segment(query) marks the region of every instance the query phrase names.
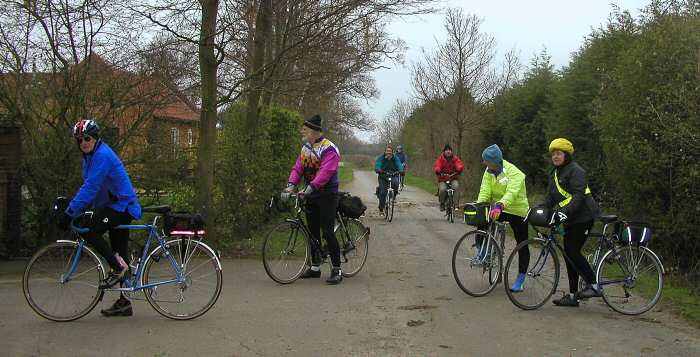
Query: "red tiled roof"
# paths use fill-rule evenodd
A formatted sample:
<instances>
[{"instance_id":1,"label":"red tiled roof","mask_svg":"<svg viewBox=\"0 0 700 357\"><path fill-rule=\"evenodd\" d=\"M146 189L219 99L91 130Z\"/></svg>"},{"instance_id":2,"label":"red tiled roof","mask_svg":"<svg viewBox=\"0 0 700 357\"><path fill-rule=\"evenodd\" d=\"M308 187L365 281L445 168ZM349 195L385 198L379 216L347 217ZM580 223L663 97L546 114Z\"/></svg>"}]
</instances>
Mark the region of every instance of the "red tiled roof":
<instances>
[{"instance_id":1,"label":"red tiled roof","mask_svg":"<svg viewBox=\"0 0 700 357\"><path fill-rule=\"evenodd\" d=\"M160 118L175 119L179 120L194 121L199 121L200 117L199 113L195 112L189 107L181 101L177 100L175 103L167 104L160 108L155 109L153 113L155 117Z\"/></svg>"}]
</instances>

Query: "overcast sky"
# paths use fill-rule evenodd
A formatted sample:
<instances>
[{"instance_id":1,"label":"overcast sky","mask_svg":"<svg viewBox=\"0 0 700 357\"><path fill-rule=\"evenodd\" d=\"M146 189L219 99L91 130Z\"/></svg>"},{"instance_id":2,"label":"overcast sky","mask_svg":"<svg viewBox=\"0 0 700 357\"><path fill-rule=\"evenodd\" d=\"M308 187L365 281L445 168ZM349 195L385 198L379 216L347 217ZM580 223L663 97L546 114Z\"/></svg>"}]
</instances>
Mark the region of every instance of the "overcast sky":
<instances>
[{"instance_id":1,"label":"overcast sky","mask_svg":"<svg viewBox=\"0 0 700 357\"><path fill-rule=\"evenodd\" d=\"M519 52L521 62L526 65L535 54L546 48L556 69L568 64L572 52L576 51L593 28L597 28L606 22L614 4L629 11L636 17L639 9L648 4L649 0L483 0L447 0L445 6L462 8L467 13L474 13L483 19L482 31L490 34L496 38L500 59L508 49L514 48ZM396 99L411 97L410 63L420 61L420 48L433 49L437 40L442 42L445 37L443 24L444 12L434 14L394 20L388 28L389 32L405 41L408 48L403 66L388 62L383 64L391 69L377 70L374 74L381 96L378 100L364 104L365 109L377 120L381 119L390 109ZM361 138L369 140L369 133L359 133Z\"/></svg>"}]
</instances>

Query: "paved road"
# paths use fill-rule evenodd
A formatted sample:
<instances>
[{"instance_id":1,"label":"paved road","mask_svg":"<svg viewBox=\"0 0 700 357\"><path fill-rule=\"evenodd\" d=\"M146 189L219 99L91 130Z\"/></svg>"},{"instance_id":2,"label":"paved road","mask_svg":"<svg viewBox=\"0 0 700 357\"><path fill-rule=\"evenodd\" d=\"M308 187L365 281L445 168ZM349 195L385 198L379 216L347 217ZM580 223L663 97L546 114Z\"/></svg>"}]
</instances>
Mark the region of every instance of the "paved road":
<instances>
[{"instance_id":1,"label":"paved road","mask_svg":"<svg viewBox=\"0 0 700 357\"><path fill-rule=\"evenodd\" d=\"M346 189L361 195L370 208L365 221L371 227L370 256L363 272L337 286L328 286L320 280L306 280L283 286L275 284L266 275L259 260L224 260L224 288L219 302L208 314L194 321L178 322L159 317L144 301L135 301L135 315L130 318L102 318L96 310L79 321L61 324L45 321L33 314L22 298L20 286L10 264L0 268L0 312L0 356L333 356L360 355L383 356L663 356L700 356L699 331L658 309L638 317L622 316L596 300L573 309L556 307L550 303L535 311L521 311L510 303L501 287L482 299L469 297L458 288L451 275L451 253L455 242L467 229L465 225L445 223L436 207L434 196L410 187L400 196L394 223L386 223L378 216L374 197L375 175L367 172L355 172L355 180ZM107 296L101 305L107 306L116 296Z\"/></svg>"}]
</instances>

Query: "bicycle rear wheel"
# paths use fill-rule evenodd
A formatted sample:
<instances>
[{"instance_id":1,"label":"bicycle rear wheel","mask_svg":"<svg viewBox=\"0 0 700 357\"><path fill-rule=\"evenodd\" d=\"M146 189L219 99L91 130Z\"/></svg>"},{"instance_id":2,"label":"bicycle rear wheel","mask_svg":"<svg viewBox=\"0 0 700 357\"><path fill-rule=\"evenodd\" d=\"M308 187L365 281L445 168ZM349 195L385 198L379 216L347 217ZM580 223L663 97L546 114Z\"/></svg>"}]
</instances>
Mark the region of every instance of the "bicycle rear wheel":
<instances>
[{"instance_id":1,"label":"bicycle rear wheel","mask_svg":"<svg viewBox=\"0 0 700 357\"><path fill-rule=\"evenodd\" d=\"M636 315L641 314L653 308L660 299L664 281L662 264L656 255L649 248L632 245L620 247L617 255L611 250L605 253L597 269L597 280L603 291L603 298L607 305L617 312L628 315Z\"/></svg>"},{"instance_id":2,"label":"bicycle rear wheel","mask_svg":"<svg viewBox=\"0 0 700 357\"><path fill-rule=\"evenodd\" d=\"M472 296L477 297L484 296L493 290L497 285L502 268L502 253L500 248L494 239L488 236L486 232L476 230L463 235L456 244L453 251L452 262L453 275L459 287L466 293Z\"/></svg>"},{"instance_id":3,"label":"bicycle rear wheel","mask_svg":"<svg viewBox=\"0 0 700 357\"><path fill-rule=\"evenodd\" d=\"M310 258L309 238L306 232L299 223L291 221L286 221L277 225L269 232L265 238L262 249L262 258L265 270L270 278L281 284L287 284L293 282L299 278L303 272Z\"/></svg>"},{"instance_id":4,"label":"bicycle rear wheel","mask_svg":"<svg viewBox=\"0 0 700 357\"><path fill-rule=\"evenodd\" d=\"M41 248L29 261L24 272L22 282L24 297L31 308L39 315L47 319L59 322L73 321L86 315L96 306L103 296L103 292L99 287L99 283L105 276L104 268L96 254L86 247L83 247L75 269L67 281L61 282L64 275L69 271L78 247L78 243L73 241L58 241Z\"/></svg>"},{"instance_id":5,"label":"bicycle rear wheel","mask_svg":"<svg viewBox=\"0 0 700 357\"><path fill-rule=\"evenodd\" d=\"M549 300L556 290L559 281L560 269L559 259L552 247L544 240L537 238L525 241L518 244L509 257L505 266L504 281L504 285L507 295L513 304L522 309L527 310L531 310L539 308ZM530 261L526 276L523 292L513 292L509 289L514 282L519 272L518 262L519 251L529 249Z\"/></svg>"},{"instance_id":6,"label":"bicycle rear wheel","mask_svg":"<svg viewBox=\"0 0 700 357\"><path fill-rule=\"evenodd\" d=\"M222 289L222 269L218 258L212 249L202 242L186 238L180 238L165 242L169 255L159 246L147 257L142 278L142 285L171 282L144 289L144 294L148 302L157 312L166 317L177 320L189 320L200 316L207 312L217 301ZM175 271L171 263L170 257L174 258L174 263L178 266L185 279L182 283L175 282L176 276Z\"/></svg>"},{"instance_id":7,"label":"bicycle rear wheel","mask_svg":"<svg viewBox=\"0 0 700 357\"><path fill-rule=\"evenodd\" d=\"M357 274L363 267L366 261L368 254L368 241L369 231L358 219L348 219L345 225L345 230L341 232L339 241L341 249L342 272L344 277L351 277Z\"/></svg>"}]
</instances>

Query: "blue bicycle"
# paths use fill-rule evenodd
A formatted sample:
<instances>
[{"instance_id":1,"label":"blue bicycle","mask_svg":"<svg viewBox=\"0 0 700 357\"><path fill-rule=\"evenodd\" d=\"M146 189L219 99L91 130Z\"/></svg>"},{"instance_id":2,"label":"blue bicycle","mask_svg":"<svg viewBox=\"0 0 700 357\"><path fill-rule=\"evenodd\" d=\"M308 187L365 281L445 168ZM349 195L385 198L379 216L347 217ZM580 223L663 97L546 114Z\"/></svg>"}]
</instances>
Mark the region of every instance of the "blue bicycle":
<instances>
[{"instance_id":1,"label":"blue bicycle","mask_svg":"<svg viewBox=\"0 0 700 357\"><path fill-rule=\"evenodd\" d=\"M144 207L143 211L157 214L152 224L121 225L115 229L145 230L149 233L139 259L132 259L132 270L135 274L124 279L122 287L101 289L100 284L105 277L105 265L100 258L79 235L89 230L75 225L79 218L70 223L75 240L58 240L40 249L29 261L24 272L22 284L25 298L31 308L39 315L47 319L60 322L72 321L87 315L101 300L105 291L119 291L131 298L137 292L142 291L149 304L161 315L176 320L188 320L203 315L216 303L222 289L222 268L217 254L203 242L204 230L182 230L170 232L169 236L159 234L157 226L159 220L172 210L169 206ZM155 247L149 251L155 237Z\"/></svg>"}]
</instances>

